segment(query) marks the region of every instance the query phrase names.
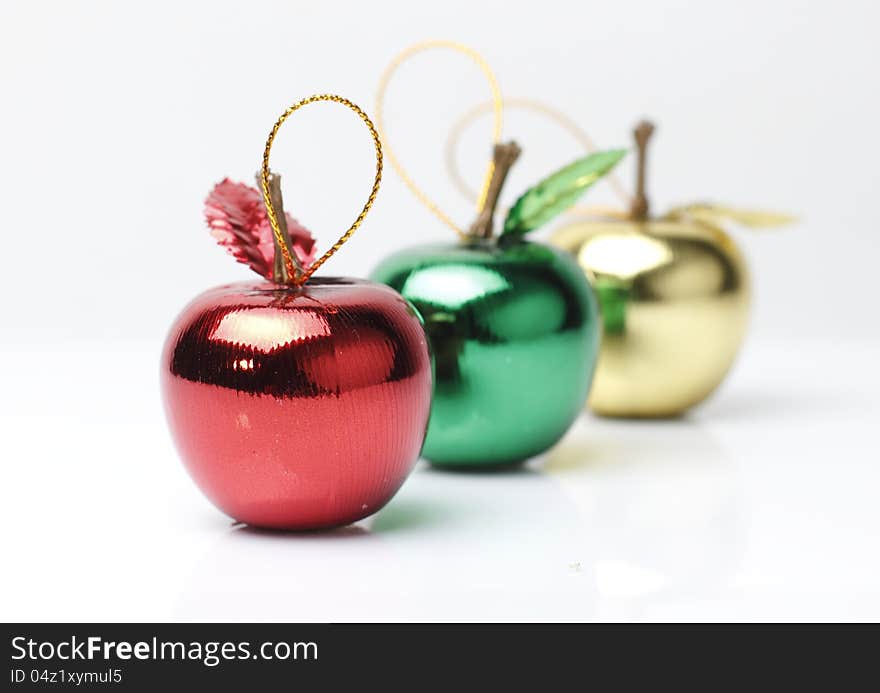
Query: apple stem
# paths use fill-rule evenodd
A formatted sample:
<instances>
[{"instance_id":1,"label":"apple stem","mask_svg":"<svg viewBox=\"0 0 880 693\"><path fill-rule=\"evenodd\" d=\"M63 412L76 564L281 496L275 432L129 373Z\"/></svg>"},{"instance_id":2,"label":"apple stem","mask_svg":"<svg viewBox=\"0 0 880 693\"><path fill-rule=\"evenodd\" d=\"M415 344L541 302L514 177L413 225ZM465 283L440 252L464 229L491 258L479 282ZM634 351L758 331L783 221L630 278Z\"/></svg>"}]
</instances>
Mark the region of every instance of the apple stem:
<instances>
[{"instance_id":1,"label":"apple stem","mask_svg":"<svg viewBox=\"0 0 880 693\"><path fill-rule=\"evenodd\" d=\"M287 226L281 189L281 175L270 171L268 182L270 198L277 217L279 229L297 274L301 274L303 269L293 249ZM273 279L276 283L283 284L293 283L294 277L290 277L278 240L273 232L274 257L273 266ZM256 175L258 189L261 187L261 176L259 171Z\"/></svg>"},{"instance_id":2,"label":"apple stem","mask_svg":"<svg viewBox=\"0 0 880 693\"><path fill-rule=\"evenodd\" d=\"M636 192L631 204L630 211L631 218L637 220L645 220L649 217L650 206L646 191L647 145L655 129L654 125L650 121L642 120L635 128L633 133L637 149L637 169Z\"/></svg>"},{"instance_id":3,"label":"apple stem","mask_svg":"<svg viewBox=\"0 0 880 693\"><path fill-rule=\"evenodd\" d=\"M490 239L493 235L493 223L495 212L504 183L511 168L523 150L513 141L495 144L493 152L493 169L483 204L476 219L469 229L468 235L474 238Z\"/></svg>"}]
</instances>

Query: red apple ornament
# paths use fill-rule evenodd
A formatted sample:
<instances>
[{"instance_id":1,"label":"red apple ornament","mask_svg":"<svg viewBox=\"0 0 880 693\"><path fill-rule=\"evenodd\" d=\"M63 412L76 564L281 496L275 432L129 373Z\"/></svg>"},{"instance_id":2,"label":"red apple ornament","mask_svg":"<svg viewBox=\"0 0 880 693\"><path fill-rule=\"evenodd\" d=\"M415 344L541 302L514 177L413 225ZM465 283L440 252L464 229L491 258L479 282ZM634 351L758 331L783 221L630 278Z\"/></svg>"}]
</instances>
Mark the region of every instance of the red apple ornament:
<instances>
[{"instance_id":1,"label":"red apple ornament","mask_svg":"<svg viewBox=\"0 0 880 693\"><path fill-rule=\"evenodd\" d=\"M232 284L208 290L189 304L173 324L162 353L161 390L172 436L190 475L215 506L237 520L257 527L304 530L345 525L374 513L394 495L416 463L425 434L431 399L431 364L419 316L405 299L385 286L358 279L336 278L311 279L313 273L357 228L375 198L381 176L381 146L370 119L355 104L335 95L320 95L295 103L277 120L266 145L260 181L262 192L226 180L217 185L206 202L206 217L215 236L237 258L271 281ZM298 108L316 101L332 101L352 108L372 131L377 157L376 179L369 198L356 222L326 254L312 264L313 241L308 231L282 212L279 177L269 172L268 155L278 127Z\"/></svg>"}]
</instances>

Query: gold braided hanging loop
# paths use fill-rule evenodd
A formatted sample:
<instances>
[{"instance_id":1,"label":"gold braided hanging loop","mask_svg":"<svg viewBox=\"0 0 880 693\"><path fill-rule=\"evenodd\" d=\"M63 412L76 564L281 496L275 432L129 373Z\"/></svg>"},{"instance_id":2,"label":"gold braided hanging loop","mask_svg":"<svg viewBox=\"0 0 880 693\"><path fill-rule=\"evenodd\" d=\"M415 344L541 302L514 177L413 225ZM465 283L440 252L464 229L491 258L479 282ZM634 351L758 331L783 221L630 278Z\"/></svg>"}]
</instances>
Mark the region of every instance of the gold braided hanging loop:
<instances>
[{"instance_id":1,"label":"gold braided hanging loop","mask_svg":"<svg viewBox=\"0 0 880 693\"><path fill-rule=\"evenodd\" d=\"M476 120L491 111L493 107L492 102L484 102L475 106L461 116L454 124L448 134L445 147L445 161L448 174L453 184L462 195L468 199L476 199L476 193L467 183L459 170L456 155L458 143L465 130ZM520 109L533 112L548 118L570 134L587 153L594 153L598 148L590 136L572 119L561 112L538 100L525 98L505 98L503 104L504 109ZM626 217L633 199L616 175L612 173L606 176L606 180L625 208L620 209L596 206L586 206L578 205L571 208L570 213L597 216Z\"/></svg>"},{"instance_id":2,"label":"gold braided hanging loop","mask_svg":"<svg viewBox=\"0 0 880 693\"><path fill-rule=\"evenodd\" d=\"M294 285L301 286L349 239L362 223L375 200L380 186L383 168L383 153L381 141L377 129L364 111L358 106L346 98L333 94L320 94L307 97L288 107L272 127L263 152L260 181L268 218L276 241L276 245L281 251L286 269ZM290 249L285 240L279 224L278 213L273 204L270 193L270 171L269 160L271 148L278 131L287 118L301 108L309 104L322 101L338 103L354 111L369 129L374 144L376 160L376 169L374 181L369 196L361 211L353 223L323 255L302 271L297 271Z\"/></svg>"},{"instance_id":3,"label":"gold braided hanging loop","mask_svg":"<svg viewBox=\"0 0 880 693\"><path fill-rule=\"evenodd\" d=\"M483 73L490 87L493 116L493 125L492 144L497 144L501 139L503 109L501 93L496 77L486 60L476 51L462 44L447 40L430 40L418 43L404 50L391 61L381 76L377 90L375 109L375 116L378 129L384 142L388 159L404 183L416 198L447 226L462 238L469 238L467 230L458 224L447 214L425 193L404 168L390 145L384 120L384 103L387 90L391 78L400 65L419 53L435 49L442 49L455 51L471 59ZM490 159L477 200L477 210L482 209L493 174L494 164Z\"/></svg>"}]
</instances>

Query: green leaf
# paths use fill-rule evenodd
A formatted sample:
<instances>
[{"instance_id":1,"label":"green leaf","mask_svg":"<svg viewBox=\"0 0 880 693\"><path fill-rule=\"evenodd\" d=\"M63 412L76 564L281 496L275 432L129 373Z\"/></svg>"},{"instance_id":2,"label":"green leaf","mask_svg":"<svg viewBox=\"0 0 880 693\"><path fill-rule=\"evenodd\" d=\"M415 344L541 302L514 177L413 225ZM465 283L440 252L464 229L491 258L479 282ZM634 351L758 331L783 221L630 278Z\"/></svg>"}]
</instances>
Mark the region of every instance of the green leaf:
<instances>
[{"instance_id":1,"label":"green leaf","mask_svg":"<svg viewBox=\"0 0 880 693\"><path fill-rule=\"evenodd\" d=\"M578 160L553 174L524 193L509 210L504 225L502 235L516 234L521 235L533 231L573 205L584 192L594 183L612 170L626 154L627 150L617 149L592 154Z\"/></svg>"}]
</instances>

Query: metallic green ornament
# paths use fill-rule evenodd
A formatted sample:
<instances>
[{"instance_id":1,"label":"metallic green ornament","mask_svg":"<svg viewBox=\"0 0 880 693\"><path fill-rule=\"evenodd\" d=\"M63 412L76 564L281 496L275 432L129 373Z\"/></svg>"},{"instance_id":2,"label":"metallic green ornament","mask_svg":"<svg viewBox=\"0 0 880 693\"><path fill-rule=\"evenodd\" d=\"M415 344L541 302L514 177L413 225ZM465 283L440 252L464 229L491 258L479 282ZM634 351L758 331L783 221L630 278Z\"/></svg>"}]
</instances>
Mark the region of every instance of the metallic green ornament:
<instances>
[{"instance_id":1,"label":"metallic green ornament","mask_svg":"<svg viewBox=\"0 0 880 693\"><path fill-rule=\"evenodd\" d=\"M434 464L465 467L513 464L535 456L555 444L578 416L589 392L598 351L600 320L596 297L575 260L562 250L524 240L524 236L565 210L625 154L621 150L587 156L550 175L521 195L508 213L500 238L493 235L493 217L505 179L521 150L514 141L494 145L491 172L476 219L466 232L455 227L464 242L455 246L430 246L403 251L383 261L371 277L396 289L420 311L433 350L435 377L433 407L422 455Z\"/></svg>"},{"instance_id":2,"label":"metallic green ornament","mask_svg":"<svg viewBox=\"0 0 880 693\"><path fill-rule=\"evenodd\" d=\"M434 404L422 455L436 465L481 466L517 463L544 451L560 439L582 410L588 394L598 350L600 323L596 299L581 269L567 253L542 244L527 242L517 236L511 239L490 239L451 246L427 246L404 250L383 261L371 277L396 289L420 311L432 346L435 365Z\"/></svg>"}]
</instances>

